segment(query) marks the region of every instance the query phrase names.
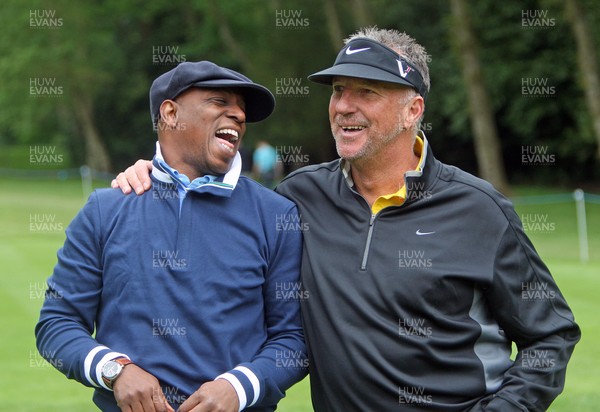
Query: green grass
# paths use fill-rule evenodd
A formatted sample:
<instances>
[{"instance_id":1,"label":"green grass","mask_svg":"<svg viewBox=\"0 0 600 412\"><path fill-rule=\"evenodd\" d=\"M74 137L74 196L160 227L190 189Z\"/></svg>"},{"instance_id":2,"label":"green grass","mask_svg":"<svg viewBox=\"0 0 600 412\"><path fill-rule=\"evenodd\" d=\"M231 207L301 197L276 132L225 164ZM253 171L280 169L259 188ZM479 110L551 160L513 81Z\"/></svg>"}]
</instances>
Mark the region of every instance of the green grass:
<instances>
[{"instance_id":1,"label":"green grass","mask_svg":"<svg viewBox=\"0 0 600 412\"><path fill-rule=\"evenodd\" d=\"M0 409L14 411L95 411L91 401L91 390L73 381L69 381L40 358L35 349L33 330L42 302L42 288L56 261L56 252L64 240L64 231L56 230L32 230L31 220L41 216L53 217L56 229L65 228L85 201L78 181L44 181L1 179L0 184L0 260L3 264L0 279L0 320L2 328L0 343L0 361L3 367L0 377ZM590 262L583 264L578 261L578 248L573 203L542 205L520 205L516 208L519 214L547 215L548 221L554 223L554 230L529 233L537 249L550 268L573 310L583 332L582 340L576 349L568 369L565 391L551 407L550 411L595 411L600 403L600 366L598 360L600 356L600 300L597 296L600 287L600 205L588 205L588 227L590 239ZM290 389L278 409L284 412L307 412L311 410L308 378ZM519 191L519 196L529 192L525 189Z\"/></svg>"}]
</instances>

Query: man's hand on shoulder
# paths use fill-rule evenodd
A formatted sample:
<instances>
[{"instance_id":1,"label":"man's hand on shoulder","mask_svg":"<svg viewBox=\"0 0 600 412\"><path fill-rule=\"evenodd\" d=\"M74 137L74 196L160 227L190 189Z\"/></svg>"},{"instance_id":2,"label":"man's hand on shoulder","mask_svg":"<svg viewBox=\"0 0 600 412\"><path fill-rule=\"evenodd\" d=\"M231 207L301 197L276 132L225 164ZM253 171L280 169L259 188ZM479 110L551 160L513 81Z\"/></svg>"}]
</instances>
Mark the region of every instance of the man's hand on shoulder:
<instances>
[{"instance_id":1,"label":"man's hand on shoulder","mask_svg":"<svg viewBox=\"0 0 600 412\"><path fill-rule=\"evenodd\" d=\"M120 188L123 193L126 194L130 194L133 188L136 194L140 195L151 188L151 182L150 173L152 169L152 161L140 159L132 166L128 167L125 171L118 174L116 178L112 180L111 185L112 188Z\"/></svg>"},{"instance_id":2,"label":"man's hand on shoulder","mask_svg":"<svg viewBox=\"0 0 600 412\"><path fill-rule=\"evenodd\" d=\"M227 380L221 379L205 383L195 392L178 408L178 412L238 412L239 408L239 402L237 394L232 386Z\"/></svg>"}]
</instances>

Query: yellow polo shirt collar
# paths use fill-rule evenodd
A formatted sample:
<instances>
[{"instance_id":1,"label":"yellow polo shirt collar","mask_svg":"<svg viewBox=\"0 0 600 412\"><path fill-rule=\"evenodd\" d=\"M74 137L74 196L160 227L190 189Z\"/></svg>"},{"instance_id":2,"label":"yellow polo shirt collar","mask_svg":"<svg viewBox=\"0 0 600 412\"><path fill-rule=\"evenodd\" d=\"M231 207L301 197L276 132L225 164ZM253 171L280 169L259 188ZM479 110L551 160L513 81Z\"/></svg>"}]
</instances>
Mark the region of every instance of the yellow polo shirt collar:
<instances>
[{"instance_id":1,"label":"yellow polo shirt collar","mask_svg":"<svg viewBox=\"0 0 600 412\"><path fill-rule=\"evenodd\" d=\"M403 184L401 188L397 192L381 196L371 205L372 214L375 215L385 208L393 206L400 206L406 201L406 186ZM422 168L424 160L424 141L420 136L416 136L415 143L413 147L414 152L419 158L419 162L415 171L422 171ZM342 170L348 184L352 187L354 186L350 171L350 166L349 162L344 162Z\"/></svg>"}]
</instances>

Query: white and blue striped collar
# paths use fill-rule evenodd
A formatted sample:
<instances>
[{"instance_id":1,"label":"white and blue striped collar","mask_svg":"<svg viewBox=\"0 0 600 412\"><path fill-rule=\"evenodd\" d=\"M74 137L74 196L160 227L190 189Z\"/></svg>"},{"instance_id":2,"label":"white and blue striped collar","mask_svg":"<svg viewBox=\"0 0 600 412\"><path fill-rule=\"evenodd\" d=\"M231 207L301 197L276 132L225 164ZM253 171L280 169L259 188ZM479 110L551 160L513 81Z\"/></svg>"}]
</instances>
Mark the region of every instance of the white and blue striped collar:
<instances>
[{"instance_id":1,"label":"white and blue striped collar","mask_svg":"<svg viewBox=\"0 0 600 412\"><path fill-rule=\"evenodd\" d=\"M159 142L157 140L156 145L156 152L153 162L152 176L160 182L177 184L178 188L188 191L192 190L202 192L209 191L215 194L221 193L226 196L230 196L237 184L241 173L242 161L238 151L235 156L230 169L226 174L219 176L214 176L208 175L197 178L190 182L186 175L181 174L167 164L163 158Z\"/></svg>"}]
</instances>

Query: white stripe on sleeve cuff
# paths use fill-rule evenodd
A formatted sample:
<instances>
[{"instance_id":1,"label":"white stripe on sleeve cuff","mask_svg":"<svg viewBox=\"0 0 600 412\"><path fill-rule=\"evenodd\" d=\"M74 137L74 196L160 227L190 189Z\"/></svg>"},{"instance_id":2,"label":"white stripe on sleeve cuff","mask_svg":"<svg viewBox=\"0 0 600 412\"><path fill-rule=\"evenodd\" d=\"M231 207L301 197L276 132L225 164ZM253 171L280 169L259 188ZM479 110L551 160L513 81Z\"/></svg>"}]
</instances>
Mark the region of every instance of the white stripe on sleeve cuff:
<instances>
[{"instance_id":1,"label":"white stripe on sleeve cuff","mask_svg":"<svg viewBox=\"0 0 600 412\"><path fill-rule=\"evenodd\" d=\"M238 366L233 370L237 370L243 373L247 377L251 384L254 392L254 397L252 401L248 406L249 407L253 406L257 401L260 395L260 384L258 379L256 375L248 368L244 366Z\"/></svg>"},{"instance_id":2,"label":"white stripe on sleeve cuff","mask_svg":"<svg viewBox=\"0 0 600 412\"><path fill-rule=\"evenodd\" d=\"M84 361L84 371L86 380L93 386L98 387L98 385L92 380L91 375L91 368L93 360L97 353L103 350L108 350L109 348L105 346L100 345L93 348L87 355Z\"/></svg>"},{"instance_id":3,"label":"white stripe on sleeve cuff","mask_svg":"<svg viewBox=\"0 0 600 412\"><path fill-rule=\"evenodd\" d=\"M233 387L237 394L239 402L239 407L238 412L242 411L246 406L247 400L245 391L243 387L237 378L237 377L228 372L223 374L216 377L215 380L219 379L223 379L228 381Z\"/></svg>"}]
</instances>

